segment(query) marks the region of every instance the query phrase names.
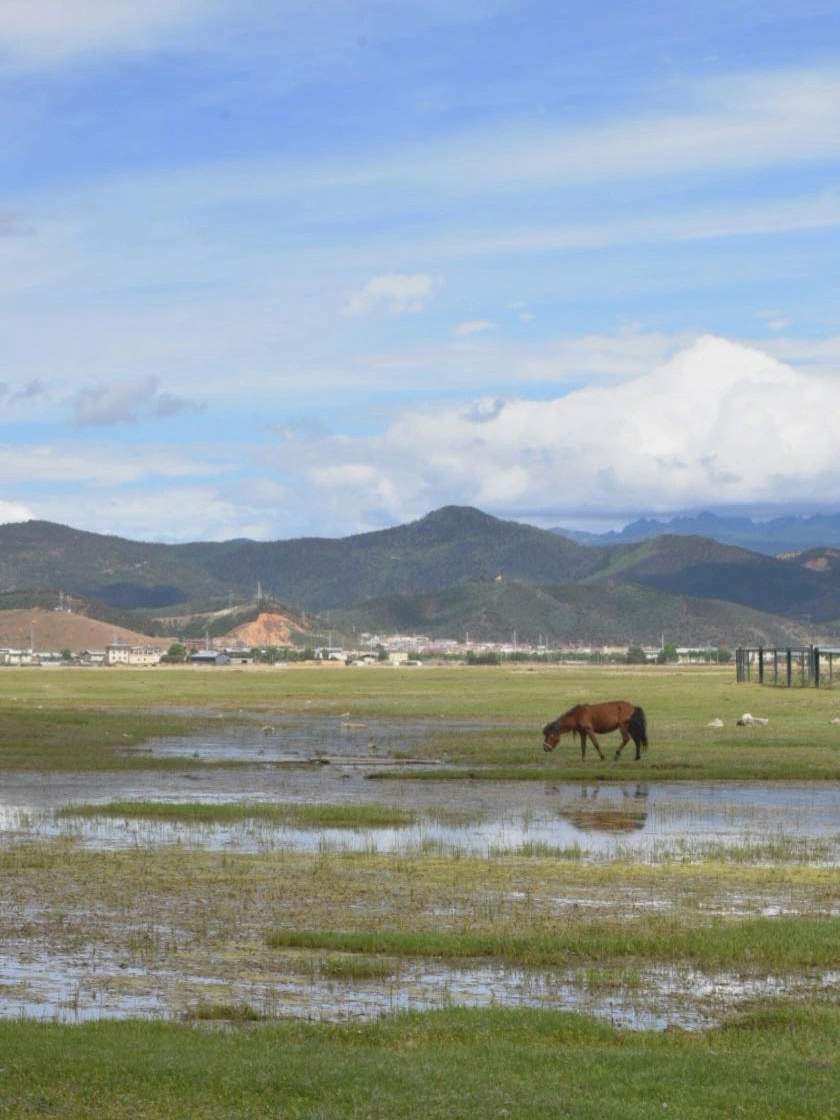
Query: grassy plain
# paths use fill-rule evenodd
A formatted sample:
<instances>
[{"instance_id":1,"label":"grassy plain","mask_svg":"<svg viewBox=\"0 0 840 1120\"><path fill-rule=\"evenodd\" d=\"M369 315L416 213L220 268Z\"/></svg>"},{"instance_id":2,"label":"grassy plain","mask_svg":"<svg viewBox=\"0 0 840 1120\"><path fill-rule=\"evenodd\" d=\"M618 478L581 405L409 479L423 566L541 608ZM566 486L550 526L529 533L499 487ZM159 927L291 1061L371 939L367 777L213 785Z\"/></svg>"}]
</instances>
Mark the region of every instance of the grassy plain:
<instances>
[{"instance_id":1,"label":"grassy plain","mask_svg":"<svg viewBox=\"0 0 840 1120\"><path fill-rule=\"evenodd\" d=\"M765 846L642 863L625 856L591 862L546 849L475 856L433 850L404 853L283 850L252 854L150 845L111 851L64 839L0 844L0 931L4 940L46 960L87 960L103 986L127 988L152 975L179 991L184 1022L0 1023L0 1116L237 1118L474 1117L719 1117L840 1117L840 1015L817 978L840 965L837 868L770 841ZM187 733L210 720L272 719L308 713L329 721L426 720L429 733L399 743L404 756L450 763L454 782L476 776L559 780L790 779L836 782L840 766L840 692L736 685L732 668L448 667L351 669L327 666L274 669L0 670L0 770L82 770L92 773L129 766L202 768L201 760L163 760L138 748L151 736ZM307 1015L306 975L343 980L391 974L407 959L428 957L466 967L475 960L581 976L608 988L657 963L815 979L812 1000L755 1009L720 1028L696 1033L627 1032L575 1015L494 1008L393 1016L369 1024L250 1023L262 1013L234 997L244 989L263 990L290 976L304 977L300 1016ZM549 756L541 750L540 727L575 702L627 698L647 711L651 747L644 760L580 764L577 744L568 738ZM735 721L746 709L770 721L764 727L738 728ZM155 803L113 808L119 816L151 814ZM244 828L254 811L240 805L227 809ZM176 803L177 821L204 810ZM604 736L605 754L617 747L617 736Z\"/></svg>"},{"instance_id":2,"label":"grassy plain","mask_svg":"<svg viewBox=\"0 0 840 1120\"><path fill-rule=\"evenodd\" d=\"M92 1024L74 1028L28 1023L0 1024L0 1099L11 1117L49 1116L55 1120L191 1120L368 1120L424 1117L428 1120L470 1120L504 1116L516 1120L647 1120L655 1114L688 1120L800 1120L836 1120L840 1112L840 1012L834 1007L763 1012L702 1035L631 1033L572 1015L537 1012L451 1010L422 1015L407 1015L363 1025L278 1024L224 1031L159 1023Z\"/></svg>"},{"instance_id":3,"label":"grassy plain","mask_svg":"<svg viewBox=\"0 0 840 1120\"><path fill-rule=\"evenodd\" d=\"M840 713L840 689L788 689L736 684L732 667L501 667L429 666L419 669L306 666L277 669L208 669L204 668L0 670L0 767L83 769L163 766L162 761L128 749L151 736L190 732L212 715L230 720L306 713L336 719L423 719L429 731L419 742L409 739L397 749L401 756L449 762L454 778L493 778L591 780L625 779L628 772L646 781L690 779L835 780L840 772L840 725L829 722ZM552 755L541 750L541 726L577 702L621 697L643 706L647 716L651 749L636 763L628 746L618 763L611 762L619 737L604 735L602 745L608 761L600 764L589 747L586 763L581 766L577 741L567 735ZM745 710L769 720L766 726L737 728L736 721ZM708 726L717 717L724 727Z\"/></svg>"}]
</instances>

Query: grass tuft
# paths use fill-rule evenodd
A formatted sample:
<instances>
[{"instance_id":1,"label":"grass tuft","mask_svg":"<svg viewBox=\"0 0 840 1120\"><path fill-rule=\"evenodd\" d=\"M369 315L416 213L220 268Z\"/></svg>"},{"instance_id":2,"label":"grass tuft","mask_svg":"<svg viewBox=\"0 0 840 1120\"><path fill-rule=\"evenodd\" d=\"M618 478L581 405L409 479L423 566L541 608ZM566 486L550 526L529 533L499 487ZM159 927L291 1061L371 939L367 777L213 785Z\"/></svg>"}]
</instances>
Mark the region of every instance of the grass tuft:
<instances>
[{"instance_id":1,"label":"grass tuft","mask_svg":"<svg viewBox=\"0 0 840 1120\"><path fill-rule=\"evenodd\" d=\"M369 827L407 827L419 819L418 814L412 811L375 803L371 804L257 803L252 804L196 802L113 801L105 803L67 806L57 810L56 816L63 818L84 817L88 818L105 817L186 823L230 825L248 821L258 821L281 825L354 829Z\"/></svg>"},{"instance_id":2,"label":"grass tuft","mask_svg":"<svg viewBox=\"0 0 840 1120\"><path fill-rule=\"evenodd\" d=\"M493 958L510 966L542 969L563 967L582 962L685 961L706 969L735 968L750 971L783 972L840 966L840 918L798 918L786 919L758 919L742 922L723 922L692 929L672 919L654 918L629 922L607 921L580 925L558 932L453 932L388 929L370 930L296 929L277 928L267 933L266 944L273 949L302 949L467 961Z\"/></svg>"}]
</instances>

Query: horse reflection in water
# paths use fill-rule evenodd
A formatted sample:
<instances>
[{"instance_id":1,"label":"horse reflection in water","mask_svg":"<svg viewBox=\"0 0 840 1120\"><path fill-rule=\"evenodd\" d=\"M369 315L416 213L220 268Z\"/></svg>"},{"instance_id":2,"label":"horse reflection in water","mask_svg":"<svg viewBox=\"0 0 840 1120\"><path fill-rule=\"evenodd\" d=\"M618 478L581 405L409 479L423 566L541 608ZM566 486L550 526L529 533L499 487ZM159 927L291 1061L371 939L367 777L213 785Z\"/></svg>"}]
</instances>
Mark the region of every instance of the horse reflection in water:
<instances>
[{"instance_id":1,"label":"horse reflection in water","mask_svg":"<svg viewBox=\"0 0 840 1120\"><path fill-rule=\"evenodd\" d=\"M570 732L579 734L581 749L581 761L585 760L587 737L591 741L601 759L605 758L595 735L620 730L622 741L614 757L618 759L626 743L632 738L636 748L635 759L639 761L642 748L646 750L648 745L645 715L641 707L625 701L613 701L596 704L578 704L544 727L543 732L544 739L543 748L547 752L555 748L562 734Z\"/></svg>"},{"instance_id":2,"label":"horse reflection in water","mask_svg":"<svg viewBox=\"0 0 840 1120\"><path fill-rule=\"evenodd\" d=\"M560 811L559 816L581 832L626 833L643 830L649 814L641 807L626 808L592 804L597 801L599 789L590 790L582 789L582 798L590 804ZM637 786L633 794L623 790L622 795L625 800L644 800L647 796L647 786Z\"/></svg>"}]
</instances>

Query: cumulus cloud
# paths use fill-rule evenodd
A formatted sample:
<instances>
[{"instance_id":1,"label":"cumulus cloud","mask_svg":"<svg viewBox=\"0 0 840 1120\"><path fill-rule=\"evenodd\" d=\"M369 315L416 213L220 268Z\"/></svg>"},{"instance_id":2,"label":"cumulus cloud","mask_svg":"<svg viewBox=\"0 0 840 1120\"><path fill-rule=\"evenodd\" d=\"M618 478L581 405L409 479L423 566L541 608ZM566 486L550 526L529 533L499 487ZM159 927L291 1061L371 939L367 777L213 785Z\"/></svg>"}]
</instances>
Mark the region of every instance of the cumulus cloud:
<instances>
[{"instance_id":1,"label":"cumulus cloud","mask_svg":"<svg viewBox=\"0 0 840 1120\"><path fill-rule=\"evenodd\" d=\"M19 503L0 499L0 524L5 524L30 520L34 518L32 511L25 506Z\"/></svg>"},{"instance_id":2,"label":"cumulus cloud","mask_svg":"<svg viewBox=\"0 0 840 1120\"><path fill-rule=\"evenodd\" d=\"M73 400L73 422L77 427L100 426L109 426L120 423L134 423L149 417L166 417L193 406L184 399L168 393L159 393L157 379L153 377L116 380L106 385L82 389Z\"/></svg>"},{"instance_id":3,"label":"cumulus cloud","mask_svg":"<svg viewBox=\"0 0 840 1120\"><path fill-rule=\"evenodd\" d=\"M426 274L385 273L371 278L358 290L351 295L344 307L344 314L351 317L361 317L376 313L397 316L420 313L425 309L438 283L434 277Z\"/></svg>"},{"instance_id":4,"label":"cumulus cloud","mask_svg":"<svg viewBox=\"0 0 840 1120\"><path fill-rule=\"evenodd\" d=\"M757 349L714 337L705 337L643 375L617 385L585 388L550 401L508 399L407 410L376 438L323 441L307 451L298 445L293 451L317 501L317 493L328 487L337 507L361 509L378 500L398 518L448 502L463 502L514 516L525 510L539 510L549 517L681 509L826 501L836 494L840 479L840 447L830 418L840 415L840 381L796 370ZM329 455L328 478L323 463Z\"/></svg>"}]
</instances>

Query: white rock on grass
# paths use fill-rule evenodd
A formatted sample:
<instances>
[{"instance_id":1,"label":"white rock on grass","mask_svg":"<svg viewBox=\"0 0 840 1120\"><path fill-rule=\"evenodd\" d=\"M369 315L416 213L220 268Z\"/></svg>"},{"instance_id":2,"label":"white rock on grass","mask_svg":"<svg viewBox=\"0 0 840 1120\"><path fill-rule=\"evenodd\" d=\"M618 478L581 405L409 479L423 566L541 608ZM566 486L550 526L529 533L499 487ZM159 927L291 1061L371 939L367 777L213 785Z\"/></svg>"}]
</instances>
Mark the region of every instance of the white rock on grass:
<instances>
[{"instance_id":1,"label":"white rock on grass","mask_svg":"<svg viewBox=\"0 0 840 1120\"><path fill-rule=\"evenodd\" d=\"M749 713L744 713L737 721L737 726L763 726L768 724L768 719L754 716Z\"/></svg>"}]
</instances>

